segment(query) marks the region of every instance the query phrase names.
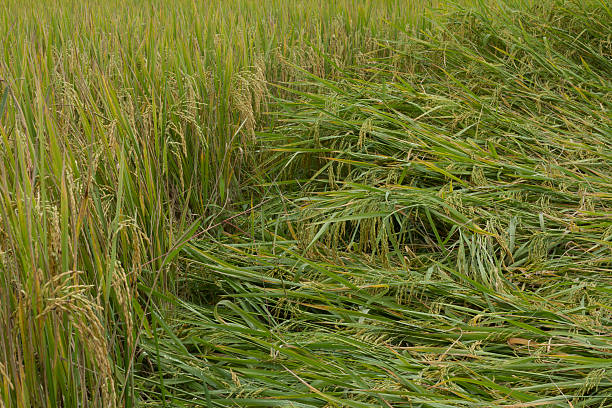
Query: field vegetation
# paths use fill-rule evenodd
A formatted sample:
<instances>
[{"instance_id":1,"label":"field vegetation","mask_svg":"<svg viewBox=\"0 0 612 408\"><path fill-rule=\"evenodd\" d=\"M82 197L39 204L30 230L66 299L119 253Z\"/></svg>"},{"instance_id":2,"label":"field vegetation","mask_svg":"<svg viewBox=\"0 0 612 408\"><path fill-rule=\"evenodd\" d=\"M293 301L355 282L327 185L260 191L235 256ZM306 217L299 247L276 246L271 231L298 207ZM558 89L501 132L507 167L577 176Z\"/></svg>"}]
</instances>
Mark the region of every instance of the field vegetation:
<instances>
[{"instance_id":1,"label":"field vegetation","mask_svg":"<svg viewBox=\"0 0 612 408\"><path fill-rule=\"evenodd\" d=\"M59 407L506 407L612 407L612 7L606 0L320 1L293 0L63 1L4 0L0 12L0 408Z\"/></svg>"}]
</instances>

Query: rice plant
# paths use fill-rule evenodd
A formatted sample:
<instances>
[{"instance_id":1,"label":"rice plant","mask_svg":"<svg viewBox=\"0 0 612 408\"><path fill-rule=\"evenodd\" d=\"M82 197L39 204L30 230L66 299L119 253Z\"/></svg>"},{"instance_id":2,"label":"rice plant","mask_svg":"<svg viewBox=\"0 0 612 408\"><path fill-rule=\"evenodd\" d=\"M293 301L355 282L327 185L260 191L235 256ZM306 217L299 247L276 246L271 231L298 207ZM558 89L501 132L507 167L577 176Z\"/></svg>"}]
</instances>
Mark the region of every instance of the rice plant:
<instances>
[{"instance_id":1,"label":"rice plant","mask_svg":"<svg viewBox=\"0 0 612 408\"><path fill-rule=\"evenodd\" d=\"M47 2L7 0L0 9L0 368L0 407L195 407L604 407L612 405L612 42L612 8L605 0L354 1L164 1Z\"/></svg>"}]
</instances>

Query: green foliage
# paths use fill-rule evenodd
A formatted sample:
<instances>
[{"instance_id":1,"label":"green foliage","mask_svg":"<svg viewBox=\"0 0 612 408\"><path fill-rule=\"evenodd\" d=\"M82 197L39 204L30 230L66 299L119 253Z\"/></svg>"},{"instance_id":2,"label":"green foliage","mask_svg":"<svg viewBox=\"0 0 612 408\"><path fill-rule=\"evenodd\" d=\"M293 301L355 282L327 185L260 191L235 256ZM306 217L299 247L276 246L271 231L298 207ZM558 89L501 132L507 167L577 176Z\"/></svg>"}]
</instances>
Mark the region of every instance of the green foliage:
<instances>
[{"instance_id":1,"label":"green foliage","mask_svg":"<svg viewBox=\"0 0 612 408\"><path fill-rule=\"evenodd\" d=\"M604 407L612 404L612 377L609 370L612 341L612 11L605 1L417 1L312 2L302 1L90 1L45 2L8 0L0 12L0 297L0 407L230 406L361 407Z\"/></svg>"}]
</instances>

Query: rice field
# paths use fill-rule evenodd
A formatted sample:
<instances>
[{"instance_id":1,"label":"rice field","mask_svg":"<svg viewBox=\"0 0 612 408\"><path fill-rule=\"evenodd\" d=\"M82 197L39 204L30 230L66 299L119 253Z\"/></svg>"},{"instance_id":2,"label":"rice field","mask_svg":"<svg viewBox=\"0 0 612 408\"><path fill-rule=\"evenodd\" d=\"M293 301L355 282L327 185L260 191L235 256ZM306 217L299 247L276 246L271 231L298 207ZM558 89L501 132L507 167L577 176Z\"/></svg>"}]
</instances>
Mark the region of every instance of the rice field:
<instances>
[{"instance_id":1,"label":"rice field","mask_svg":"<svg viewBox=\"0 0 612 408\"><path fill-rule=\"evenodd\" d=\"M612 5L605 0L338 0L323 2L300 0L190 0L63 1L4 0L0 12L0 408L59 407L427 407L612 407Z\"/></svg>"}]
</instances>

